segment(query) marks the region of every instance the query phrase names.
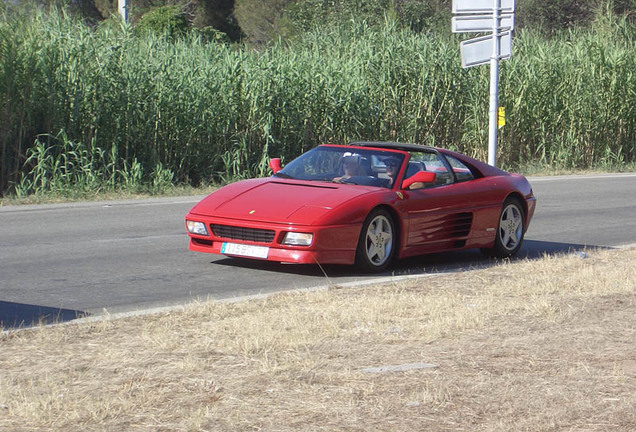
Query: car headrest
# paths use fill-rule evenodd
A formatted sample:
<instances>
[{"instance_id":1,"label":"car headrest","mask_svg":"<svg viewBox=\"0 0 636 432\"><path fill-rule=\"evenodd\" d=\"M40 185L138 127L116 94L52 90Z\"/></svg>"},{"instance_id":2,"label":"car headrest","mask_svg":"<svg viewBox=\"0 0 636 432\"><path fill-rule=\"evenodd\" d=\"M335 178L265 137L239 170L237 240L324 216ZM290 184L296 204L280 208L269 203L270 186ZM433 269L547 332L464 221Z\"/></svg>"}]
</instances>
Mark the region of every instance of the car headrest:
<instances>
[{"instance_id":1,"label":"car headrest","mask_svg":"<svg viewBox=\"0 0 636 432\"><path fill-rule=\"evenodd\" d=\"M410 161L408 164L407 170L404 178L408 178L412 176L416 173L423 170L423 166L419 162L415 161Z\"/></svg>"}]
</instances>

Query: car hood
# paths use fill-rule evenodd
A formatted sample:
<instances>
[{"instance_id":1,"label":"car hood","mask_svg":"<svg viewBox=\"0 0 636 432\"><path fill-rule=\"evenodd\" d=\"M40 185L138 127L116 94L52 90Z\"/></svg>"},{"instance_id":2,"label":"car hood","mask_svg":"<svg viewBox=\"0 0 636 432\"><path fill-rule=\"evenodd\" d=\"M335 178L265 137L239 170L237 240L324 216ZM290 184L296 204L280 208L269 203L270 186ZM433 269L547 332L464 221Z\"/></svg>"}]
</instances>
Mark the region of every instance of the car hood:
<instances>
[{"instance_id":1,"label":"car hood","mask_svg":"<svg viewBox=\"0 0 636 432\"><path fill-rule=\"evenodd\" d=\"M286 180L268 178L242 181L224 187L216 191L194 206L189 213L214 217L276 223L289 223L307 225L319 223L322 218L342 204L350 201L355 198L372 192L373 187L350 185L333 185L326 183Z\"/></svg>"}]
</instances>

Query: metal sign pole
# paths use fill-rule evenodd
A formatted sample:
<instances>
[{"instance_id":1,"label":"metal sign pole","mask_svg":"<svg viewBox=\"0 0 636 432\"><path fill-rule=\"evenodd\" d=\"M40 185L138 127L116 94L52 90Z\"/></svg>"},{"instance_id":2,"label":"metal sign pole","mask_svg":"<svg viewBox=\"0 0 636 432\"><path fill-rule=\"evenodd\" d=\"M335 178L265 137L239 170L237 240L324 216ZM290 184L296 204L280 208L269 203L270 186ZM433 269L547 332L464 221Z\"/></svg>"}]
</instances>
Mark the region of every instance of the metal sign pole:
<instances>
[{"instance_id":1,"label":"metal sign pole","mask_svg":"<svg viewBox=\"0 0 636 432\"><path fill-rule=\"evenodd\" d=\"M500 32L501 10L501 0L494 0L493 21L493 38L492 55L490 61L490 95L489 118L489 135L488 158L488 164L492 166L496 167L497 158L498 106L498 92L499 70L500 46Z\"/></svg>"},{"instance_id":2,"label":"metal sign pole","mask_svg":"<svg viewBox=\"0 0 636 432\"><path fill-rule=\"evenodd\" d=\"M124 22L127 22L128 14L128 0L118 0L118 9L121 16Z\"/></svg>"}]
</instances>

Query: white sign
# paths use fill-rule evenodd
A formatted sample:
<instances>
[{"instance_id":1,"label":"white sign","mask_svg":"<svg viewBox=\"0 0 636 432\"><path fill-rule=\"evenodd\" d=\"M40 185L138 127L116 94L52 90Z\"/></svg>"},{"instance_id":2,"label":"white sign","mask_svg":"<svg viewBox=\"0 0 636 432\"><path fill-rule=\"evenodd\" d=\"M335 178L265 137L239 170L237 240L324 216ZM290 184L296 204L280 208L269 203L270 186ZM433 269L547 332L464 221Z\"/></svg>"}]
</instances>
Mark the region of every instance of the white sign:
<instances>
[{"instance_id":1,"label":"white sign","mask_svg":"<svg viewBox=\"0 0 636 432\"><path fill-rule=\"evenodd\" d=\"M453 14L482 13L494 13L494 0L453 0L452 9ZM514 12L515 6L515 0L501 0L501 4L500 9L502 13L509 13Z\"/></svg>"},{"instance_id":2,"label":"white sign","mask_svg":"<svg viewBox=\"0 0 636 432\"><path fill-rule=\"evenodd\" d=\"M465 68L489 63L493 53L493 36L490 35L467 40L460 43L460 47L462 63L462 67ZM500 51L499 59L506 59L511 57L512 51L512 36L511 32L507 32L500 35Z\"/></svg>"},{"instance_id":3,"label":"white sign","mask_svg":"<svg viewBox=\"0 0 636 432\"><path fill-rule=\"evenodd\" d=\"M494 23L494 19L493 15L460 15L452 18L452 33L479 32L489 32L493 31ZM505 31L514 29L514 14L509 14L507 15L502 15L500 21L500 25L497 30L501 31Z\"/></svg>"}]
</instances>

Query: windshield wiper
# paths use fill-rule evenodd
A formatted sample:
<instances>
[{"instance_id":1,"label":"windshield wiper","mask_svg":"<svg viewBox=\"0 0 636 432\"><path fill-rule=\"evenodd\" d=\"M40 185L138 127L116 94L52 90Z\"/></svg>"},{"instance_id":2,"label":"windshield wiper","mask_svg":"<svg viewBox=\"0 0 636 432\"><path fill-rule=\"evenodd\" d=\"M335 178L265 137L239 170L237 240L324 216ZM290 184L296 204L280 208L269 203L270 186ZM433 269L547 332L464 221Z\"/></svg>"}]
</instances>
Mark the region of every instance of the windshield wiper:
<instances>
[{"instance_id":1,"label":"windshield wiper","mask_svg":"<svg viewBox=\"0 0 636 432\"><path fill-rule=\"evenodd\" d=\"M287 174L280 172L278 172L272 175L274 176L287 179L293 179L293 177Z\"/></svg>"}]
</instances>

